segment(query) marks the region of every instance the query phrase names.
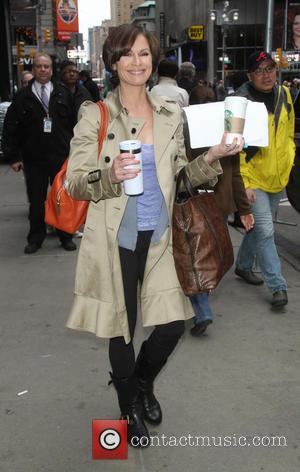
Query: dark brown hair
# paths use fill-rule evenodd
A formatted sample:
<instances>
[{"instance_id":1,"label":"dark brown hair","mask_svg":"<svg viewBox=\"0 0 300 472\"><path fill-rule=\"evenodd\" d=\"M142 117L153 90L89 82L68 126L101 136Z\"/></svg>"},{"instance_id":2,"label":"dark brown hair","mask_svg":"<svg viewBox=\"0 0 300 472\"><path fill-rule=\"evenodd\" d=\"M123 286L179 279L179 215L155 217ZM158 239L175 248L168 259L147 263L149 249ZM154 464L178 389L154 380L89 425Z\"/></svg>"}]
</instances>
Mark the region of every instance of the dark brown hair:
<instances>
[{"instance_id":1,"label":"dark brown hair","mask_svg":"<svg viewBox=\"0 0 300 472\"><path fill-rule=\"evenodd\" d=\"M202 104L216 101L215 93L214 92L211 88L207 86L198 85L192 89L190 93L189 100L189 105Z\"/></svg>"},{"instance_id":2,"label":"dark brown hair","mask_svg":"<svg viewBox=\"0 0 300 472\"><path fill-rule=\"evenodd\" d=\"M173 61L168 59L164 59L159 63L157 72L160 77L164 77L175 78L178 73L179 69L178 65Z\"/></svg>"},{"instance_id":3,"label":"dark brown hair","mask_svg":"<svg viewBox=\"0 0 300 472\"><path fill-rule=\"evenodd\" d=\"M115 63L119 61L121 57L129 52L138 36L143 35L148 42L152 57L152 73L156 70L160 56L160 52L158 40L155 35L134 24L123 24L110 30L109 35L105 41L103 47L103 59L106 70L114 74L112 67Z\"/></svg>"}]
</instances>

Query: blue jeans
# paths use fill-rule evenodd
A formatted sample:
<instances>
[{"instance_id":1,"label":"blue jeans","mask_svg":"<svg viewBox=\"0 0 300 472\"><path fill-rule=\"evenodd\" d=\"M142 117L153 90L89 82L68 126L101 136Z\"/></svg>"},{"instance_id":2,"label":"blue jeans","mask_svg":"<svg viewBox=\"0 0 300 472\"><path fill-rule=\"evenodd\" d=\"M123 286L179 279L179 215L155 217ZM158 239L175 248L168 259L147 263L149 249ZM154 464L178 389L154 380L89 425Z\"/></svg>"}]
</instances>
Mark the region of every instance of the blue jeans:
<instances>
[{"instance_id":1,"label":"blue jeans","mask_svg":"<svg viewBox=\"0 0 300 472\"><path fill-rule=\"evenodd\" d=\"M266 284L273 293L279 290L287 290L287 283L281 273L281 266L274 239L274 231L273 218L278 206L282 193L271 193L256 189L256 201L251 205L253 214L255 219L255 228L244 236L242 243L238 252L236 263L237 268L244 270L252 270L256 255Z\"/></svg>"},{"instance_id":2,"label":"blue jeans","mask_svg":"<svg viewBox=\"0 0 300 472\"><path fill-rule=\"evenodd\" d=\"M207 292L203 292L189 297L192 304L194 310L195 316L195 323L199 323L205 320L212 320L212 312L209 303L208 294Z\"/></svg>"}]
</instances>

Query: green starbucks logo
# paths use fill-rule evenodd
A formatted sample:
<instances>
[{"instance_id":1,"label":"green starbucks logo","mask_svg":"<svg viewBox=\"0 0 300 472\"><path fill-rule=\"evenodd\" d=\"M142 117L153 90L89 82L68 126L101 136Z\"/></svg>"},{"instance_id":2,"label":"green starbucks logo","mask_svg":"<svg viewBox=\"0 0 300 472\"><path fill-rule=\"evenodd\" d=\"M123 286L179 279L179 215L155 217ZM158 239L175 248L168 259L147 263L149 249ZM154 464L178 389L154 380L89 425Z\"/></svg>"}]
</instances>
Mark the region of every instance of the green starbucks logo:
<instances>
[{"instance_id":1,"label":"green starbucks logo","mask_svg":"<svg viewBox=\"0 0 300 472\"><path fill-rule=\"evenodd\" d=\"M231 132L232 127L232 123L231 118L233 117L233 113L229 110L225 110L225 131L227 132Z\"/></svg>"}]
</instances>

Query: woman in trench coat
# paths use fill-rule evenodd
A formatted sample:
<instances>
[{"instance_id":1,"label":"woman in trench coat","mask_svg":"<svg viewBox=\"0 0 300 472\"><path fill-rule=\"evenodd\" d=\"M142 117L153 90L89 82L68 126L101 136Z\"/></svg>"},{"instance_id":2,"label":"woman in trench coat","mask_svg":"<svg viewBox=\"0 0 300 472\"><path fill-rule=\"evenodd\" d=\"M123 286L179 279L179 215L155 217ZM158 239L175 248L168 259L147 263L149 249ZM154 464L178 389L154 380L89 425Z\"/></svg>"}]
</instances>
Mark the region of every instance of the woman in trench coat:
<instances>
[{"instance_id":1,"label":"woman in trench coat","mask_svg":"<svg viewBox=\"0 0 300 472\"><path fill-rule=\"evenodd\" d=\"M222 172L218 159L239 152L240 148L235 142L230 146L225 146L225 136L220 144L211 148L204 154L188 164L184 147L180 107L175 103L147 93L146 85L159 60L159 49L156 37L131 23L114 28L104 44L103 55L106 69L112 73L119 84L105 101L109 111L109 124L101 154L98 160L98 136L101 125L99 109L95 103L86 102L82 105L72 141L67 173L68 189L73 198L89 200L90 204L79 254L76 275L74 303L67 323L67 327L91 332L100 337L109 338L109 356L112 369L111 377L117 392L122 419L128 419L128 441L131 445L141 447L148 445L149 434L144 421L158 425L162 420L161 408L153 392L153 381L166 362L184 331L184 320L194 316L189 299L184 296L177 278L173 259L171 226L176 176L183 165L193 185L209 181L212 186L217 182L217 176ZM119 142L127 139L139 139L142 145L144 193L136 197L129 197L124 194L122 181L135 178L138 172L126 166L138 163L133 154L119 152ZM156 326L149 338L143 343L136 360L132 342L137 314L137 297L139 301L143 326Z\"/></svg>"}]
</instances>

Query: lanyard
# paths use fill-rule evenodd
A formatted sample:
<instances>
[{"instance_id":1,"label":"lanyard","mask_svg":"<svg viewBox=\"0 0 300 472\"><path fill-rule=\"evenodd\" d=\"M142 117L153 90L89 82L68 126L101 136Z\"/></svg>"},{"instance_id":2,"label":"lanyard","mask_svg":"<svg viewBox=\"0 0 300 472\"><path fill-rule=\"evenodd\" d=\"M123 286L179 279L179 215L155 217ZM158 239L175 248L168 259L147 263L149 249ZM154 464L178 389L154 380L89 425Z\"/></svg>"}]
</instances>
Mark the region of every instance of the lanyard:
<instances>
[{"instance_id":1,"label":"lanyard","mask_svg":"<svg viewBox=\"0 0 300 472\"><path fill-rule=\"evenodd\" d=\"M46 104L45 103L42 99L42 98L39 93L37 89L35 84L33 85L37 96L43 107L47 114L47 117L49 117L49 106ZM46 89L45 92L47 93Z\"/></svg>"}]
</instances>

